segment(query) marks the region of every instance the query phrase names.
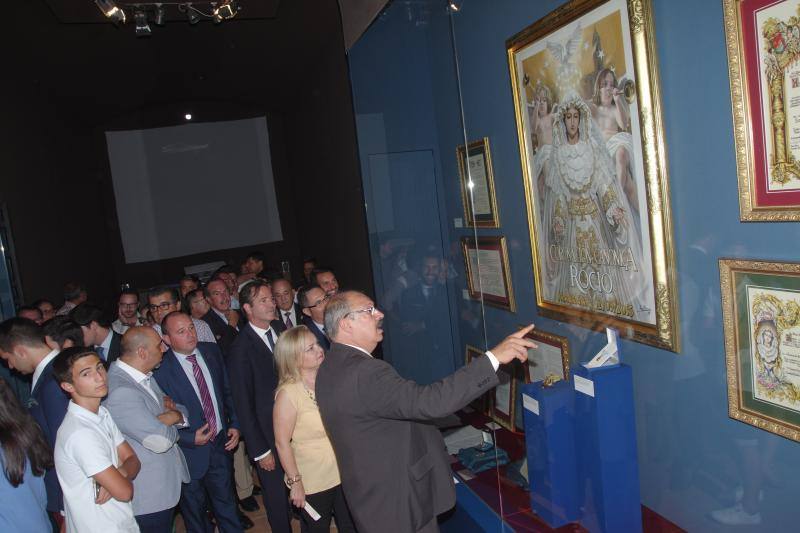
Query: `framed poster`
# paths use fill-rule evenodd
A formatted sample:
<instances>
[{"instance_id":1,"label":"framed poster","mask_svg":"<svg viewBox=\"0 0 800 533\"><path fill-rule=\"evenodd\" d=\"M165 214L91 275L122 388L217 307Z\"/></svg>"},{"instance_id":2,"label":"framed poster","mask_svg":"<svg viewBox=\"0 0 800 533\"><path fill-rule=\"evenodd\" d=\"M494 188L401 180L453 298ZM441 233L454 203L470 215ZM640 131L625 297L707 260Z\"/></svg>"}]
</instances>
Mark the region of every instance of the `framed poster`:
<instances>
[{"instance_id":1,"label":"framed poster","mask_svg":"<svg viewBox=\"0 0 800 533\"><path fill-rule=\"evenodd\" d=\"M719 260L725 338L729 417L796 441L800 441L800 263L785 263L728 259Z\"/></svg>"},{"instance_id":2,"label":"framed poster","mask_svg":"<svg viewBox=\"0 0 800 533\"><path fill-rule=\"evenodd\" d=\"M528 350L528 362L522 365L525 384L542 381L549 375L555 375L563 380L568 380L570 371L569 343L567 338L539 330L534 328L526 337L536 342L538 347Z\"/></svg>"},{"instance_id":3,"label":"framed poster","mask_svg":"<svg viewBox=\"0 0 800 533\"><path fill-rule=\"evenodd\" d=\"M511 431L515 430L514 424L516 408L516 381L514 378L514 368L512 364L507 365L500 365L497 374L500 381L498 385L489 392L490 406L490 417L499 425Z\"/></svg>"},{"instance_id":4,"label":"framed poster","mask_svg":"<svg viewBox=\"0 0 800 533\"><path fill-rule=\"evenodd\" d=\"M753 0L723 0L724 17L734 125L734 133L739 189L740 217L742 221L800 221L800 97L800 21L797 1Z\"/></svg>"},{"instance_id":5,"label":"framed poster","mask_svg":"<svg viewBox=\"0 0 800 533\"><path fill-rule=\"evenodd\" d=\"M471 402L470 406L477 411L491 417L491 415L489 410L490 402L489 394L494 393L492 392L484 394ZM471 345L466 345L465 364L469 364L474 359L483 356L485 352Z\"/></svg>"},{"instance_id":6,"label":"framed poster","mask_svg":"<svg viewBox=\"0 0 800 533\"><path fill-rule=\"evenodd\" d=\"M575 0L568 2L508 40L507 45L526 198L537 303L542 315L596 329L615 327L624 337L672 351L679 351L678 310L665 144L661 123L658 71L656 62L650 1L602 0Z\"/></svg>"},{"instance_id":7,"label":"framed poster","mask_svg":"<svg viewBox=\"0 0 800 533\"><path fill-rule=\"evenodd\" d=\"M494 181L489 144L489 139L485 137L480 141L469 143L466 147L462 145L458 146L456 151L457 155L463 206L464 206L465 226L471 227L500 228L494 186Z\"/></svg>"},{"instance_id":8,"label":"framed poster","mask_svg":"<svg viewBox=\"0 0 800 533\"><path fill-rule=\"evenodd\" d=\"M477 242L471 237L464 237L462 241L462 250L464 255L468 289L471 298L480 299L482 295L485 303L514 312L516 310L511 282L508 256L505 237L478 237Z\"/></svg>"}]
</instances>

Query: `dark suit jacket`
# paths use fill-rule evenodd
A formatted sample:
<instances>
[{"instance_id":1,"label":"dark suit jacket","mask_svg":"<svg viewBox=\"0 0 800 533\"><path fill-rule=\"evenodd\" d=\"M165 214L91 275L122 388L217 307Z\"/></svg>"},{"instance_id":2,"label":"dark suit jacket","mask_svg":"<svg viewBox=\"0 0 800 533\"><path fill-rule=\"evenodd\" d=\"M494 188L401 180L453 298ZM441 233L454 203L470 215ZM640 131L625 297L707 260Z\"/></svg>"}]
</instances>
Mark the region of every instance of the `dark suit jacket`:
<instances>
[{"instance_id":1,"label":"dark suit jacket","mask_svg":"<svg viewBox=\"0 0 800 533\"><path fill-rule=\"evenodd\" d=\"M223 355L227 355L229 349L233 341L238 334L237 329L225 323L213 309L209 309L208 313L201 318L208 324L214 335ZM237 325L241 328L245 324L241 319Z\"/></svg>"},{"instance_id":2,"label":"dark suit jacket","mask_svg":"<svg viewBox=\"0 0 800 533\"><path fill-rule=\"evenodd\" d=\"M306 315L302 315L301 323L307 327L314 334L318 341L321 347L326 351L330 348L331 344L330 341L322 331L317 327L312 319Z\"/></svg>"},{"instance_id":3,"label":"dark suit jacket","mask_svg":"<svg viewBox=\"0 0 800 533\"><path fill-rule=\"evenodd\" d=\"M262 455L271 449L276 454L274 446L273 417L274 394L278 383L278 377L273 354L249 324L244 326L234 341L226 358L227 367L233 391L233 400L241 425L243 436L246 442L248 454L251 459Z\"/></svg>"},{"instance_id":4,"label":"dark suit jacket","mask_svg":"<svg viewBox=\"0 0 800 533\"><path fill-rule=\"evenodd\" d=\"M272 328L279 334L287 329L284 320L284 316L281 310L276 307L276 314L277 318L271 322ZM300 325L303 316L305 316L302 312L302 308L298 304L294 304L295 315L297 320L294 324L294 326Z\"/></svg>"},{"instance_id":5,"label":"dark suit jacket","mask_svg":"<svg viewBox=\"0 0 800 533\"><path fill-rule=\"evenodd\" d=\"M53 377L52 367L53 361L51 360L44 369L31 393L28 405L30 413L42 429L45 437L51 448L55 450L55 442L58 430L66 414L70 398ZM57 512L63 509L62 494L55 468L45 471L45 482L47 494L47 511Z\"/></svg>"},{"instance_id":6,"label":"dark suit jacket","mask_svg":"<svg viewBox=\"0 0 800 533\"><path fill-rule=\"evenodd\" d=\"M424 422L451 414L496 385L499 380L488 358L481 357L440 381L425 387L401 378L389 364L343 344L334 342L319 370L316 381L316 396L324 424L334 448L347 501L356 503L350 507L358 530L364 532L415 532L455 505L455 490L443 439L436 427Z\"/></svg>"},{"instance_id":7,"label":"dark suit jacket","mask_svg":"<svg viewBox=\"0 0 800 533\"><path fill-rule=\"evenodd\" d=\"M188 412L189 427L180 430L178 443L184 453L192 479L202 478L208 469L210 455L216 447L210 442L202 446L196 446L194 440L196 430L206 423L201 402L184 370L171 348L164 355L161 365L153 374L161 388L175 403L185 406ZM200 342L197 347L208 367L221 418L218 422L222 431L215 438L227 440L227 428L240 428L235 412L228 377L219 347L212 343Z\"/></svg>"}]
</instances>

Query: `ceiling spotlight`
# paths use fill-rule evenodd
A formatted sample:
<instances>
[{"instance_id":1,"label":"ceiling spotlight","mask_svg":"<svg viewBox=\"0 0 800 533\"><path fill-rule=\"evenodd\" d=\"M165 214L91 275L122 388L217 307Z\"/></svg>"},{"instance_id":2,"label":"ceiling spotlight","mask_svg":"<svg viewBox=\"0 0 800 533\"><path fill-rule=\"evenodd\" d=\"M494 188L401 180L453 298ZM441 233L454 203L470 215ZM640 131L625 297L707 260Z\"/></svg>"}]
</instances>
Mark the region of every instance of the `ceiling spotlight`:
<instances>
[{"instance_id":1,"label":"ceiling spotlight","mask_svg":"<svg viewBox=\"0 0 800 533\"><path fill-rule=\"evenodd\" d=\"M154 23L158 26L163 26L165 23L165 9L162 4L158 3L155 6L155 18Z\"/></svg>"},{"instance_id":2,"label":"ceiling spotlight","mask_svg":"<svg viewBox=\"0 0 800 533\"><path fill-rule=\"evenodd\" d=\"M191 25L197 24L199 21L199 15L196 9L190 2L186 6L188 21Z\"/></svg>"},{"instance_id":3,"label":"ceiling spotlight","mask_svg":"<svg viewBox=\"0 0 800 533\"><path fill-rule=\"evenodd\" d=\"M192 119L192 114L190 113L188 113L184 116L187 121L193 120Z\"/></svg>"},{"instance_id":4,"label":"ceiling spotlight","mask_svg":"<svg viewBox=\"0 0 800 533\"><path fill-rule=\"evenodd\" d=\"M124 24L126 20L125 12L117 6L115 0L95 0L95 3L104 15L116 24Z\"/></svg>"},{"instance_id":5,"label":"ceiling spotlight","mask_svg":"<svg viewBox=\"0 0 800 533\"><path fill-rule=\"evenodd\" d=\"M222 0L219 5L213 8L213 14L215 21L220 21L233 18L237 13L239 9L238 2L235 0Z\"/></svg>"},{"instance_id":6,"label":"ceiling spotlight","mask_svg":"<svg viewBox=\"0 0 800 533\"><path fill-rule=\"evenodd\" d=\"M146 13L144 9L138 6L135 6L134 18L135 24L135 35L138 37L146 37L151 36L152 32L150 26L148 22Z\"/></svg>"},{"instance_id":7,"label":"ceiling spotlight","mask_svg":"<svg viewBox=\"0 0 800 533\"><path fill-rule=\"evenodd\" d=\"M448 3L448 8L451 12L456 13L460 11L461 5L461 0L449 0Z\"/></svg>"}]
</instances>

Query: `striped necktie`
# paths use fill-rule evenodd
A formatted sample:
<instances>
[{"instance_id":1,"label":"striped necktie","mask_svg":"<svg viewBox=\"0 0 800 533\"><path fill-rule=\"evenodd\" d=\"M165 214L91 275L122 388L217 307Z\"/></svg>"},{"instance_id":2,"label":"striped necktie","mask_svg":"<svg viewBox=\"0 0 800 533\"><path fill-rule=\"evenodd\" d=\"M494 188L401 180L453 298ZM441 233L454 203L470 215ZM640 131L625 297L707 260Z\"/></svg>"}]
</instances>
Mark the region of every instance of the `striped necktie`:
<instances>
[{"instance_id":1,"label":"striped necktie","mask_svg":"<svg viewBox=\"0 0 800 533\"><path fill-rule=\"evenodd\" d=\"M208 386L202 371L197 361L196 353L187 357L187 359L192 365L193 374L199 390L202 408L208 427L208 431L212 436L212 442L217 432L217 422L212 399Z\"/></svg>"}]
</instances>

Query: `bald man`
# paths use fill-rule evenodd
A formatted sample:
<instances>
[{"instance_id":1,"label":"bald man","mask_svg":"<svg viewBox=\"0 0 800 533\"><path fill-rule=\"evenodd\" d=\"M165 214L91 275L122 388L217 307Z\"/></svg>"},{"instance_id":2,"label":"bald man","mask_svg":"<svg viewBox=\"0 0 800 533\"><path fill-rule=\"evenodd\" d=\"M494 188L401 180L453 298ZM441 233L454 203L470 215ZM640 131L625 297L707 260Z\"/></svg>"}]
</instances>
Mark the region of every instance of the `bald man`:
<instances>
[{"instance_id":1,"label":"bald man","mask_svg":"<svg viewBox=\"0 0 800 533\"><path fill-rule=\"evenodd\" d=\"M174 510L180 498L182 484L190 480L186 461L180 447L176 445L179 436L178 430L186 425L188 415L185 408L176 404L166 395L152 376L152 372L161 362L166 347L160 336L150 326L130 327L122 337L120 358L112 363L108 371L108 382L109 394L103 403L141 462L141 469L134 481L134 492L133 505L135 517L142 532L167 533L171 531Z\"/></svg>"}]
</instances>

